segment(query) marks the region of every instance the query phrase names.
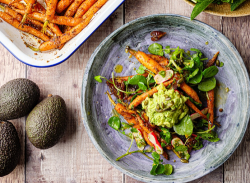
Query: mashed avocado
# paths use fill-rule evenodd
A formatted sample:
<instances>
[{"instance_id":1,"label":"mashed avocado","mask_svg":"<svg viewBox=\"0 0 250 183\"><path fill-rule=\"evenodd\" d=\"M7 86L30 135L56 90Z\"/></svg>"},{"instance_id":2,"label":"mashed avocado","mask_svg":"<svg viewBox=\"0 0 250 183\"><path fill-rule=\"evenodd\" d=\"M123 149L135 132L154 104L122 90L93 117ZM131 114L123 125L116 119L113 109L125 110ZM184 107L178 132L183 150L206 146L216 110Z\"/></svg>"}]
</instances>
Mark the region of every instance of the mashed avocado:
<instances>
[{"instance_id":1,"label":"mashed avocado","mask_svg":"<svg viewBox=\"0 0 250 183\"><path fill-rule=\"evenodd\" d=\"M164 85L160 84L161 85L157 86L158 92L153 95L153 98L148 98L148 97L142 102L142 106L146 111L146 113L149 118L151 123L156 125L159 126L171 128L175 124L185 116L188 112L188 108L185 104L188 98L184 96L180 95L178 91L174 91L174 89L166 89Z\"/></svg>"}]
</instances>

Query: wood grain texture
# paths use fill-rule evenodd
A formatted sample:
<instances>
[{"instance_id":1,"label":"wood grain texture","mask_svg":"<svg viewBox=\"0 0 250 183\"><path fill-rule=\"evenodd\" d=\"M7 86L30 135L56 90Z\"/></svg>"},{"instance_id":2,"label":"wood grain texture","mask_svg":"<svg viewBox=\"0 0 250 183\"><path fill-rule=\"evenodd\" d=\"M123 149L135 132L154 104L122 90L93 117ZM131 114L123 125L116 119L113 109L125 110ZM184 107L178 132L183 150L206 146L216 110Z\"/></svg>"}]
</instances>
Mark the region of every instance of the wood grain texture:
<instances>
[{"instance_id":1,"label":"wood grain texture","mask_svg":"<svg viewBox=\"0 0 250 183\"><path fill-rule=\"evenodd\" d=\"M250 173L249 175L250 169L250 131L249 127L248 127L245 135L241 143L237 149L231 157L225 162L224 167L224 171L225 183L244 182L249 182L250 178ZM235 18L223 18L222 24L223 28L223 32L225 36L229 38L229 39L235 46L239 52L246 66L249 74L250 70L250 63L249 59L250 55L249 48L250 50L250 31L249 33L250 25L250 16L245 17Z\"/></svg>"},{"instance_id":2,"label":"wood grain texture","mask_svg":"<svg viewBox=\"0 0 250 183\"><path fill-rule=\"evenodd\" d=\"M26 66L17 60L9 53L7 49L5 49L1 44L0 46L1 59L0 80L0 86L13 79L20 78L25 78L25 76ZM18 133L19 138L21 145L21 152L20 161L16 168L15 168L13 172L4 177L1 177L0 180L1 183L21 183L25 181L25 160L24 162L25 156L25 119L24 117L19 119L14 120L10 120L8 121L12 122L16 129Z\"/></svg>"},{"instance_id":3,"label":"wood grain texture","mask_svg":"<svg viewBox=\"0 0 250 183\"><path fill-rule=\"evenodd\" d=\"M88 40L88 41L83 44L73 56L65 62L55 67L43 69L28 67L27 72L27 77L38 83L41 90L41 98L45 98L48 94L59 95L65 99L68 111L68 124L66 133L57 145L47 150L42 150L36 149L27 139L26 158L26 183L43 182L66 183L76 183L80 182L85 183L95 182L99 183L104 182L111 182L118 183L122 182L122 173L111 166L98 152L93 145L88 136L81 119L80 103L82 79L87 62L89 58L101 41L117 28L121 26L123 22L122 15L123 11L121 6Z\"/></svg>"},{"instance_id":4,"label":"wood grain texture","mask_svg":"<svg viewBox=\"0 0 250 183\"><path fill-rule=\"evenodd\" d=\"M181 0L147 0L148 1L142 0L137 0L135 4L133 0L127 0L125 3L125 23L140 17L155 14L166 13L177 14L186 16L190 17L192 11L192 7L191 7ZM216 170L209 174L197 180L193 181L195 183L197 182L202 183L216 183L223 182L223 165ZM219 17L215 16L205 13L201 13L197 18L197 19L206 23L211 26L220 31L222 31L221 20L223 20ZM134 180L126 175L125 179L125 183L139 183L139 181Z\"/></svg>"}]
</instances>

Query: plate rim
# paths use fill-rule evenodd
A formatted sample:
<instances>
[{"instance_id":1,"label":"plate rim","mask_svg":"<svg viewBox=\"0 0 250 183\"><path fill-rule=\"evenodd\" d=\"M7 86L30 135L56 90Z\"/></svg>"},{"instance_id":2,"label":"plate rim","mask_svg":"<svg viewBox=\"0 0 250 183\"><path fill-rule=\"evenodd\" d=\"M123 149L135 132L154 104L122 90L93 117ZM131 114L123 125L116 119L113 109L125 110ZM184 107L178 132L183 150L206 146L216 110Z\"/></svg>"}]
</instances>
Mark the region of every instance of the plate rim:
<instances>
[{"instance_id":1,"label":"plate rim","mask_svg":"<svg viewBox=\"0 0 250 183\"><path fill-rule=\"evenodd\" d=\"M245 115L245 122L242 128L242 132L241 134L235 143L235 145L233 148L229 149L229 153L217 164L213 167L211 167L203 172L202 174L194 178L188 178L185 180L164 180L150 179L137 175L136 175L129 171L122 168L116 164L114 160L109 158L99 145L94 137L93 133L88 125L87 120L87 112L85 109L85 101L88 76L89 71L91 68L95 57L101 48L104 43L108 40L114 35L131 24L132 24L143 19L145 19L158 16L158 17L162 16L166 16L182 18L190 21L190 18L185 16L174 14L154 14L152 15L144 16L128 22L117 29L102 41L92 54L87 64L85 69L82 83L81 96L81 108L82 120L86 131L87 131L88 135L95 147L102 156L114 167L123 173L137 180L145 182L152 182L152 181L161 183L166 182L188 182L197 179L206 175L216 169L224 163L234 152L238 147L242 140L245 135L246 130L249 122L250 112ZM250 82L248 73L242 58L237 50L233 44L227 37L211 26L205 23L198 20L192 20L192 21L207 27L211 29L216 33L220 35L231 47L234 50L243 71L243 75L245 76L247 92L248 104L247 110L250 110Z\"/></svg>"}]
</instances>

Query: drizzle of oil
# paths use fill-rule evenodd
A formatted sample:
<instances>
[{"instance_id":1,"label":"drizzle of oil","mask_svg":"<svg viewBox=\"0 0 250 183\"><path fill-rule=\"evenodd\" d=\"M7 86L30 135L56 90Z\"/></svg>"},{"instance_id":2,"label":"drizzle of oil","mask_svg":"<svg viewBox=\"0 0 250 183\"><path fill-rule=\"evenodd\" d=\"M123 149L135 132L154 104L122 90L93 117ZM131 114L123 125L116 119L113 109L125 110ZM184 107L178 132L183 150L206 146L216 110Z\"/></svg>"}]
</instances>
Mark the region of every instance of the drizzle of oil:
<instances>
[{"instance_id":1,"label":"drizzle of oil","mask_svg":"<svg viewBox=\"0 0 250 183\"><path fill-rule=\"evenodd\" d=\"M218 108L222 105L224 105L225 104L227 100L228 94L226 91L227 86L223 83L220 82L220 84L219 82L215 90L215 107Z\"/></svg>"},{"instance_id":2,"label":"drizzle of oil","mask_svg":"<svg viewBox=\"0 0 250 183\"><path fill-rule=\"evenodd\" d=\"M123 66L121 65L116 65L114 69L115 72L117 73L121 73L123 69Z\"/></svg>"}]
</instances>

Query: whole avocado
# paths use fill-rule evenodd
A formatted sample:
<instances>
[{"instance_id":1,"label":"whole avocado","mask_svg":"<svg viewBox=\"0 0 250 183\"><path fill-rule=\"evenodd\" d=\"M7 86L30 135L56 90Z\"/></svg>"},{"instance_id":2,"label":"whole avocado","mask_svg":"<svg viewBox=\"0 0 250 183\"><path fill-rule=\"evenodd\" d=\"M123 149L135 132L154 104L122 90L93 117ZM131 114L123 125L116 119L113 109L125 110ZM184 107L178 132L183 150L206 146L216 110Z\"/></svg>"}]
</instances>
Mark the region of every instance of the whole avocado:
<instances>
[{"instance_id":1,"label":"whole avocado","mask_svg":"<svg viewBox=\"0 0 250 183\"><path fill-rule=\"evenodd\" d=\"M23 78L19 78L10 81L3 85L0 89L0 120L6 120L19 118L27 115L34 107L38 102L40 95L40 90L38 86L32 81L28 79Z\"/></svg>"},{"instance_id":2,"label":"whole avocado","mask_svg":"<svg viewBox=\"0 0 250 183\"><path fill-rule=\"evenodd\" d=\"M26 130L27 136L32 144L36 147L42 149L47 149L55 145L59 140L62 136L65 130L67 123L67 113L65 101L60 96L56 95L55 96L51 96L45 99L35 106L35 107L30 113L27 118L26 123Z\"/></svg>"},{"instance_id":3,"label":"whole avocado","mask_svg":"<svg viewBox=\"0 0 250 183\"><path fill-rule=\"evenodd\" d=\"M1 121L0 124L0 177L2 177L8 174L14 170L18 163L20 158L21 151L21 147L18 135L16 130L12 123L11 123L7 121Z\"/></svg>"}]
</instances>

